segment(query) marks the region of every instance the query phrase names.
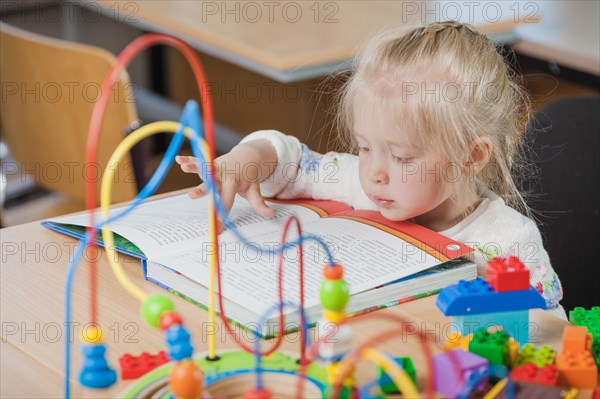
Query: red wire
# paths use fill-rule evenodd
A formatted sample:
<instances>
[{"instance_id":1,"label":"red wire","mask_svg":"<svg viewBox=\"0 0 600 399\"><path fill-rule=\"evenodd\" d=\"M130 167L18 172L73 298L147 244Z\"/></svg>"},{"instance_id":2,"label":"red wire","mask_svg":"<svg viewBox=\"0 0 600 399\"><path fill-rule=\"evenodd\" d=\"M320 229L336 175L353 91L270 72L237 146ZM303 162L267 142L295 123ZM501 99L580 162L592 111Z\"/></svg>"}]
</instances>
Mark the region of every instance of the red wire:
<instances>
[{"instance_id":1,"label":"red wire","mask_svg":"<svg viewBox=\"0 0 600 399\"><path fill-rule=\"evenodd\" d=\"M225 316L225 312L222 297L220 263L217 257L217 272L218 298L220 312L220 316L225 326L227 332L242 349L250 353L255 353L253 349L242 342L236 335L228 320ZM280 346L284 333L284 324L283 305L279 310L279 328L276 340L270 349L262 352L260 352L260 356L267 356L274 352ZM302 244L298 244L299 254L299 268L300 290L300 305L304 310L304 285L303 262L303 255ZM278 275L278 299L280 304L283 304L283 251L279 254ZM296 223L299 238L302 233L300 222L296 216L291 216L286 220L280 245L283 246L292 222ZM301 333L301 362L305 359L304 338ZM304 331L305 325L304 319L301 319L301 331Z\"/></svg>"},{"instance_id":2,"label":"red wire","mask_svg":"<svg viewBox=\"0 0 600 399\"><path fill-rule=\"evenodd\" d=\"M331 398L338 398L341 385L356 363L360 358L360 354L364 348L375 346L391 338L397 337L399 333L401 334L405 332L408 320L401 316L393 314L377 312L345 318L339 325L347 324L351 324L371 318L376 318L390 320L400 323L401 327L394 328L372 337L364 342L354 349L350 355L350 366L344 374L339 376L331 393ZM428 373L425 388L425 398L433 397L435 376L432 361L431 352L426 342L426 337L417 326L416 331L424 354L427 360ZM319 337L318 341L310 347L309 358L309 362L314 361L318 354L319 345L330 337L336 331L334 330L323 337ZM458 362L451 354L451 360L458 366Z\"/></svg>"},{"instance_id":3,"label":"red wire","mask_svg":"<svg viewBox=\"0 0 600 399\"><path fill-rule=\"evenodd\" d=\"M137 54L152 46L159 45L169 45L178 49L184 56L190 65L199 89L203 112L205 136L210 149L209 162L214 158L214 141L212 100L207 87L207 80L204 70L193 49L183 41L175 37L159 33L152 33L141 36L129 44L119 55L105 78L101 88L101 96L99 100L94 106L89 127L86 151L86 165L96 165L97 157L97 150L102 123L110 95L111 88L121 75L126 67ZM96 257L90 257L90 270L91 320L94 324L97 318L96 267ZM90 213L90 226L95 226L94 210L96 206L96 185L93 179L86 179L85 189L86 193L86 208ZM97 249L95 231L94 227L87 227L86 232L92 236L89 243L95 253Z\"/></svg>"}]
</instances>

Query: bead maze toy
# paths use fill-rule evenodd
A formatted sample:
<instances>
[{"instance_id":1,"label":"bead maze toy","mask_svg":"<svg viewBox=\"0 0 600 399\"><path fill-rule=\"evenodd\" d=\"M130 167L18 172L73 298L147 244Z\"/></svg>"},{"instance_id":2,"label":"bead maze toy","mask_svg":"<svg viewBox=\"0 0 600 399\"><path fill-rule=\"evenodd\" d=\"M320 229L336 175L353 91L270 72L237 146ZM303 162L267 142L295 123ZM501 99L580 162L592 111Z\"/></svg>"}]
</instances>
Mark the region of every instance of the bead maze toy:
<instances>
[{"instance_id":1,"label":"bead maze toy","mask_svg":"<svg viewBox=\"0 0 600 399\"><path fill-rule=\"evenodd\" d=\"M128 279L114 254L114 238L109 224L130 212L154 192L163 179L185 138L189 140L198 162L208 165L215 159L212 106L203 69L194 52L185 42L165 34L148 34L138 38L125 48L103 82L99 101L94 106L89 130L86 156L87 162L95 162L101 123L108 104L110 87L138 53L154 45L170 45L179 50L190 64L202 98L202 113L197 103L188 100L179 122L165 121L145 125L128 135L113 153L101 182L101 220L94 220L97 188L91 179L86 182L86 205L92 224L77 247L67 272L65 303L65 322L70 323L73 277L85 248L90 248L90 321L96 326L85 330L79 381L82 386L99 389L112 386L119 376L107 362L101 329L97 323L97 308L95 270L95 253L98 249L97 230L101 230L103 243L110 266L118 281L131 295L139 300L141 317L150 327L162 332L167 348L155 355L147 353L136 356L126 354L121 357L121 379L135 379L122 396L126 398L215 398L328 397L337 398L379 397L400 392L404 397L432 397L435 390L450 397L467 397L473 393L490 397L517 397L523 389L507 375L492 367L492 362L508 368L517 363L518 346L510 337L511 330L507 327L490 338L488 331L476 331L468 337L453 334L459 343L445 346L447 351L434 355L426 336L412 323L397 315L379 312L349 318L345 311L349 298L343 265L335 263L326 243L317 236L303 234L300 222L293 216L285 222L280 247L267 249L279 256L278 277L279 297L269 313L279 312L280 329L270 348L262 349L260 339L251 347L235 337L235 331L230 325L223 305L217 234L219 220L241 240L245 240L221 204L211 168L199 168L209 193L209 220L210 240L216 250L210 256L209 322L215 323L218 304L221 321L240 349L236 350L217 350L215 334L209 336L207 351L198 351L191 344L191 333L171 300L165 295L149 295ZM543 300L529 285L529 273L516 258L499 258L490 263L490 284L480 279L443 289L437 302L445 314L455 316L490 314L486 320L502 325L508 316L517 313L520 321L529 308L545 308ZM113 172L110 166L118 162L138 141L158 133L170 132L174 135L154 175L131 203L115 215L110 212ZM336 341L331 340L329 334L320 334L315 342L308 342L304 305L302 244L312 240L324 248L329 260L323 269L320 298L323 309L323 322L334 323L338 332ZM377 349L377 345L409 332L422 348L426 370L416 370L411 358L393 356ZM298 304L283 299L283 251L291 247L299 247L300 294ZM300 315L300 343L297 357L277 351L283 336L283 307L297 308ZM353 325L369 319L390 320L394 325L357 344L353 340ZM362 358L378 366L376 379L359 387L354 375L357 363ZM65 343L65 397L71 397L71 336L68 328ZM553 368L569 385L573 379L570 352ZM582 334L578 331L573 339L568 338L577 355L586 356L591 346L581 340ZM522 378L535 381L550 372L534 370L528 363L526 369L514 371ZM577 386L592 386L590 380L576 381ZM297 237L293 240L285 239L293 227ZM257 325L262 325L270 315L264 315ZM539 384L533 387L538 390L551 389ZM590 362L585 361L586 370L592 370Z\"/></svg>"}]
</instances>

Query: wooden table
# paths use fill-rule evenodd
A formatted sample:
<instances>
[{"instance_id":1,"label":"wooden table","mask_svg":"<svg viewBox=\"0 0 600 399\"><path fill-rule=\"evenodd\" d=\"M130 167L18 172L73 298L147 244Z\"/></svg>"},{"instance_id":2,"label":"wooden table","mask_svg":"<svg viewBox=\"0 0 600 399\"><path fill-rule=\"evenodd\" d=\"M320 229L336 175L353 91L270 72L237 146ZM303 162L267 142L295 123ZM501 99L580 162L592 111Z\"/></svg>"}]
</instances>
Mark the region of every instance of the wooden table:
<instances>
[{"instance_id":1,"label":"wooden table","mask_svg":"<svg viewBox=\"0 0 600 399\"><path fill-rule=\"evenodd\" d=\"M37 222L1 229L2 261L0 272L2 340L0 344L1 352L1 397L62 397L63 393L65 327L64 322L64 291L65 271L76 244L75 240L44 228ZM153 353L165 348L161 332L149 328L139 317L139 303L119 286L109 269L103 251L99 261L99 320L105 331L109 362L114 368L118 366L118 357L126 352L136 354L146 351ZM73 348L73 397L118 397L131 383L122 381L107 391L92 391L78 388L76 380L80 362L79 347L82 328L88 324L88 271L83 267L76 275L73 294L73 322L75 337ZM449 332L449 319L443 316L434 305L435 297L429 297L377 312L402 315L429 332L429 339ZM170 295L192 333L196 351L207 351L207 345L202 338L202 332L206 325L208 313L183 300ZM540 325L539 331L531 338L538 343L550 344L560 351L560 339L564 322L542 311L534 310L531 321ZM381 346L385 351L404 356L413 356L418 370L424 370L423 361L413 337L406 337ZM157 286L144 280L138 259L122 256L127 275L149 293L166 293ZM387 322L366 320L356 326L357 342L389 326ZM217 348L235 348L230 338L220 335ZM283 350L297 353L297 340L283 343ZM433 351L438 352L441 343L433 343ZM241 339L251 339L248 333Z\"/></svg>"},{"instance_id":2,"label":"wooden table","mask_svg":"<svg viewBox=\"0 0 600 399\"><path fill-rule=\"evenodd\" d=\"M275 1L271 2L237 1L134 1L95 0L85 2L94 7L102 7L104 15L119 21L148 31L169 33L184 39L197 50L283 83L298 81L325 76L334 71L348 68L348 63L358 46L375 33L383 29L409 27L422 23L452 19L475 24L483 31L495 35L510 33L520 18L519 9L524 6L498 2L488 2L493 4L440 1ZM500 40L507 37L495 36Z\"/></svg>"},{"instance_id":3,"label":"wooden table","mask_svg":"<svg viewBox=\"0 0 600 399\"><path fill-rule=\"evenodd\" d=\"M493 2L413 1L390 0L386 1L351 0L345 1L189 1L185 0L143 1L86 0L77 4L84 10L101 11L106 18L117 21L119 26L138 31L169 33L183 39L198 51L208 76L216 120L242 135L261 129L276 129L295 136L314 150L323 152L342 149L336 141L332 108L337 102L335 95L345 80L343 75L331 80L326 79L331 73L350 70L352 57L364 42L375 33L390 28L409 28L417 24L455 18L475 24L499 42L507 43L514 39L515 13L523 6L512 2ZM167 49L151 63L155 69L153 79L169 98L182 105L190 98L198 99L193 78L186 63L177 52ZM102 24L87 23L91 18L84 17L78 28L72 28L75 36L94 37L94 42L103 37Z\"/></svg>"},{"instance_id":4,"label":"wooden table","mask_svg":"<svg viewBox=\"0 0 600 399\"><path fill-rule=\"evenodd\" d=\"M566 67L595 76L600 76L600 2L596 1L542 1L528 3L530 7L536 8L542 16L540 23L523 23L515 29L517 38L512 47L519 53L548 62L551 66L551 70L554 74L558 74L562 66Z\"/></svg>"}]
</instances>

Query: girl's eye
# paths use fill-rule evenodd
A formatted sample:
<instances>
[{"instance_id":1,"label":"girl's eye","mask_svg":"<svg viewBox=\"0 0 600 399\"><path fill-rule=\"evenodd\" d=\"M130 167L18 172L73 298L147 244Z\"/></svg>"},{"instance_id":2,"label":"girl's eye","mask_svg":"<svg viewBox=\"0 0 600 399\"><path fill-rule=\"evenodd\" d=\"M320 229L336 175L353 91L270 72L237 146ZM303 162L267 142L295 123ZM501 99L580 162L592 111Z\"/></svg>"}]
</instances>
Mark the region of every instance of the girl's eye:
<instances>
[{"instance_id":1,"label":"girl's eye","mask_svg":"<svg viewBox=\"0 0 600 399\"><path fill-rule=\"evenodd\" d=\"M414 158L407 157L403 157L392 155L394 161L401 162L408 162L412 160Z\"/></svg>"},{"instance_id":2,"label":"girl's eye","mask_svg":"<svg viewBox=\"0 0 600 399\"><path fill-rule=\"evenodd\" d=\"M359 147L359 152L369 152L370 150L370 148L368 147Z\"/></svg>"}]
</instances>

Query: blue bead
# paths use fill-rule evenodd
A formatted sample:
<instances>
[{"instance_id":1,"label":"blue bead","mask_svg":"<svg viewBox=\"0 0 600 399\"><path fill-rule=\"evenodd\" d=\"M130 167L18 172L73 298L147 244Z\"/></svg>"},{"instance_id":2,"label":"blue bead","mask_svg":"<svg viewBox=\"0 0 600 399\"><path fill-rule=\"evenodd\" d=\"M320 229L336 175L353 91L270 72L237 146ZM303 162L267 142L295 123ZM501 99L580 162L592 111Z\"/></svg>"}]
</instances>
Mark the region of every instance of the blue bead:
<instances>
[{"instance_id":1,"label":"blue bead","mask_svg":"<svg viewBox=\"0 0 600 399\"><path fill-rule=\"evenodd\" d=\"M105 357L106 347L102 344L94 344L92 345L86 345L82 346L82 353L84 357L82 364L82 368L79 375L79 381L81 385L90 388L108 388L116 382L117 378L116 371L110 368Z\"/></svg>"},{"instance_id":2,"label":"blue bead","mask_svg":"<svg viewBox=\"0 0 600 399\"><path fill-rule=\"evenodd\" d=\"M167 345L167 351L171 359L178 361L190 358L192 356L194 349L190 341L190 335L183 325L173 325L167 329L165 338Z\"/></svg>"}]
</instances>

